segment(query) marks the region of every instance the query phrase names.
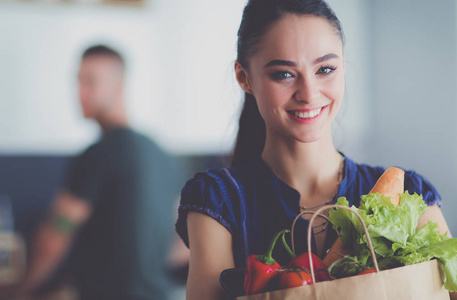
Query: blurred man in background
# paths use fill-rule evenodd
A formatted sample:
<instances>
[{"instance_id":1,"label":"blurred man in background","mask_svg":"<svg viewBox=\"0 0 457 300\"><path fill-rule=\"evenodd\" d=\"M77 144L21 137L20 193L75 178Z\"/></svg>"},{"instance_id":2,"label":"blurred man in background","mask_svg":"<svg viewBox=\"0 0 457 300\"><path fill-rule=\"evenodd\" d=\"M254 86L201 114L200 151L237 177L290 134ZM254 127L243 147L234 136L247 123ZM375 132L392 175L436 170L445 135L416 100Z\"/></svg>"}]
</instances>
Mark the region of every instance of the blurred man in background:
<instances>
[{"instance_id":1,"label":"blurred man in background","mask_svg":"<svg viewBox=\"0 0 457 300\"><path fill-rule=\"evenodd\" d=\"M47 280L72 247L69 264L80 299L167 299L168 284L164 274L164 263L169 244L174 216L174 200L178 191L177 172L174 162L149 139L129 128L124 98L125 66L122 56L117 52L105 46L99 45L87 49L82 56L79 72L79 96L84 116L97 122L103 130L102 138L74 160L70 167L65 185L57 196L47 218L38 229L31 247L29 270L17 296L20 300L34 294Z\"/></svg>"}]
</instances>

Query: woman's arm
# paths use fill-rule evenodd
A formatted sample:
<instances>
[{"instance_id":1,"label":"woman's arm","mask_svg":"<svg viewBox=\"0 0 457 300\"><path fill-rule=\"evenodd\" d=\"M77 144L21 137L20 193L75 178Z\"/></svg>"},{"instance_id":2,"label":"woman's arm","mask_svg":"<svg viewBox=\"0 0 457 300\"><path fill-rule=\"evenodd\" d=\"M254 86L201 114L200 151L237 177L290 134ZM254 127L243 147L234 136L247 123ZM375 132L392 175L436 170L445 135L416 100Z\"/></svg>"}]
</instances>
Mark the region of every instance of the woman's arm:
<instances>
[{"instance_id":1,"label":"woman's arm","mask_svg":"<svg viewBox=\"0 0 457 300\"><path fill-rule=\"evenodd\" d=\"M447 232L448 237L452 237L445 219L440 208L438 206L434 205L435 206L431 206L423 213L424 214L420 217L418 225L418 229L423 227L429 220L434 222L438 224L440 233L443 234ZM457 292L455 293L450 293L450 296L451 300L457 300Z\"/></svg>"},{"instance_id":2,"label":"woman's arm","mask_svg":"<svg viewBox=\"0 0 457 300\"><path fill-rule=\"evenodd\" d=\"M232 237L229 231L214 219L201 213L193 212L189 212L187 218L189 241L190 255L189 272L186 295L187 300L213 300L222 299L223 291L219 281L220 274L224 269L234 268L234 262L232 246Z\"/></svg>"},{"instance_id":3,"label":"woman's arm","mask_svg":"<svg viewBox=\"0 0 457 300\"><path fill-rule=\"evenodd\" d=\"M418 225L418 229L422 228L429 220L434 222L438 224L439 226L439 230L441 234L447 233L449 237L452 237L445 219L440 208L436 205L432 206L430 206L423 214L419 219Z\"/></svg>"}]
</instances>

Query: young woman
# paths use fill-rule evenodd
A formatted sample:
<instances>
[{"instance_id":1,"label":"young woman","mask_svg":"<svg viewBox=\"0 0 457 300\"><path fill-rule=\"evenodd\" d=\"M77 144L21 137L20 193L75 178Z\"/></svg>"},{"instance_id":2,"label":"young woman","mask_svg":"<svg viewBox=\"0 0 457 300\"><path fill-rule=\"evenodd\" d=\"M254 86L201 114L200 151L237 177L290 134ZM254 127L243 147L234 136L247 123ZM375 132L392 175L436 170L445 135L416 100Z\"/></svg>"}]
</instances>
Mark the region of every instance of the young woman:
<instances>
[{"instance_id":1,"label":"young woman","mask_svg":"<svg viewBox=\"0 0 457 300\"><path fill-rule=\"evenodd\" d=\"M190 248L190 267L187 291L187 299L221 299L222 292L219 282L219 275L224 269L244 266L248 255L264 253L270 240L278 231L290 227L294 218L304 209L315 210L323 205L335 202L338 197L345 196L351 204L358 206L361 195L368 193L385 168L357 164L336 150L332 142L331 125L341 105L345 89L345 64L343 47L344 41L341 25L334 13L323 0L250 0L245 8L238 36L238 56L235 65L236 77L245 94L245 101L239 124L239 131L231 168L210 170L196 174L183 189L176 230ZM405 189L422 194L430 209L421 217L420 226L430 219L438 223L443 234L448 229L439 207L441 199L434 187L423 177L412 171L405 173ZM337 238L335 234L323 220L313 226L313 251L322 257ZM303 218L297 228L297 247L299 253L306 251L305 239L308 222ZM278 246L273 256L281 263L287 261L289 255Z\"/></svg>"}]
</instances>

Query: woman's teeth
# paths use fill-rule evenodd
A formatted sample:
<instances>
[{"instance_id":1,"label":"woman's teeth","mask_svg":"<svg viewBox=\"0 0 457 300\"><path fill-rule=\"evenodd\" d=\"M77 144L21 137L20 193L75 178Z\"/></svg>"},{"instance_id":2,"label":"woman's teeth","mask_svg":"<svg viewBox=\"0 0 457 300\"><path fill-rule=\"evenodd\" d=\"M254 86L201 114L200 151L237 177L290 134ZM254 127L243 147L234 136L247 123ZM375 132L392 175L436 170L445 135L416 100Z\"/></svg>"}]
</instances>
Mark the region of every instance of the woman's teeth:
<instances>
[{"instance_id":1,"label":"woman's teeth","mask_svg":"<svg viewBox=\"0 0 457 300\"><path fill-rule=\"evenodd\" d=\"M323 108L321 108L307 112L303 112L295 111L292 113L297 117L303 119L313 118L319 115L322 109Z\"/></svg>"}]
</instances>

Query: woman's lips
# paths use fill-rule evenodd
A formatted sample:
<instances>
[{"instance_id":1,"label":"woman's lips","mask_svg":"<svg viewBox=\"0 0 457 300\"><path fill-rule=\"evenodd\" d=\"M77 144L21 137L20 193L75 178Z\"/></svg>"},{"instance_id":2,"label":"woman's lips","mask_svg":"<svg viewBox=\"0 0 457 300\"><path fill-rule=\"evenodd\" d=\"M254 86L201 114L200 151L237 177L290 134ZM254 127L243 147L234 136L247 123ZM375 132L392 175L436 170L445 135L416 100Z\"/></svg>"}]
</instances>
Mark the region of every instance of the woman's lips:
<instances>
[{"instance_id":1,"label":"woman's lips","mask_svg":"<svg viewBox=\"0 0 457 300\"><path fill-rule=\"evenodd\" d=\"M312 122L317 119L318 119L322 112L327 106L309 110L292 110L288 111L289 114L296 120L297 120L302 123L308 123Z\"/></svg>"}]
</instances>

